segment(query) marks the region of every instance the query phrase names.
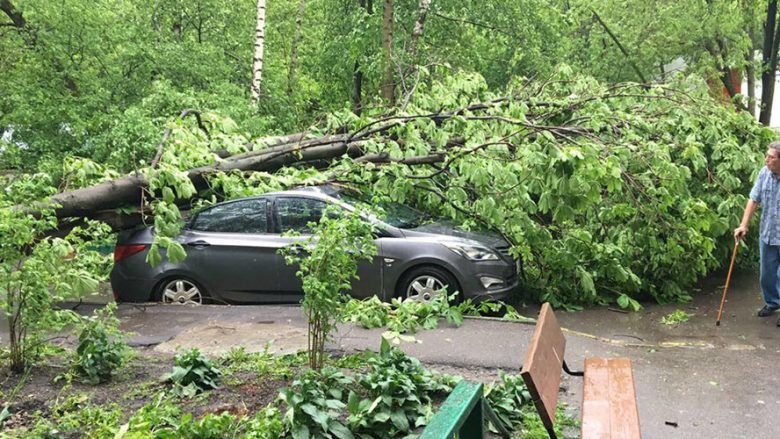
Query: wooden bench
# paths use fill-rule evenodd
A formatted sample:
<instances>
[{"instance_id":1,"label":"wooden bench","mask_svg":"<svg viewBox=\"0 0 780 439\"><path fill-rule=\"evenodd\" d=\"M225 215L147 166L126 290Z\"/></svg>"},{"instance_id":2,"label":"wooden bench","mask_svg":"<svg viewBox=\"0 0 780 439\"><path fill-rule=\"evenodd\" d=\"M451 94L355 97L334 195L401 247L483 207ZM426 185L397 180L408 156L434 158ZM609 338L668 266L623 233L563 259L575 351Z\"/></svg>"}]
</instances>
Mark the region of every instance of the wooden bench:
<instances>
[{"instance_id":1,"label":"wooden bench","mask_svg":"<svg viewBox=\"0 0 780 439\"><path fill-rule=\"evenodd\" d=\"M631 361L627 358L586 358L584 372L571 372L563 359L566 341L549 303L545 303L542 307L521 371L521 375L528 388L536 408L550 437L556 439L554 428L558 395L561 380L562 370L573 375L584 376L581 439L632 439L641 437L638 412Z\"/></svg>"}]
</instances>

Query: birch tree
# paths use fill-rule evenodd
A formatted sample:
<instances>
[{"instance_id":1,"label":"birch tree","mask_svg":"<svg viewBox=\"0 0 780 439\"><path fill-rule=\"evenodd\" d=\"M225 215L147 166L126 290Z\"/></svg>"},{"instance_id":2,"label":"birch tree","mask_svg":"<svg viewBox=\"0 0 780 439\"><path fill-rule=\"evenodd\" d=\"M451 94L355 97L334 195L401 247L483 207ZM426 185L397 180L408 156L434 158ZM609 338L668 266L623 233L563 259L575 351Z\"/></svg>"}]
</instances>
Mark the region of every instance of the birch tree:
<instances>
[{"instance_id":1,"label":"birch tree","mask_svg":"<svg viewBox=\"0 0 780 439\"><path fill-rule=\"evenodd\" d=\"M253 107L257 106L259 101L262 76L264 43L265 35L265 14L266 4L265 0L257 0L257 19L255 35L255 49L254 56L251 92L252 98L251 102Z\"/></svg>"},{"instance_id":2,"label":"birch tree","mask_svg":"<svg viewBox=\"0 0 780 439\"><path fill-rule=\"evenodd\" d=\"M298 47L301 37L301 30L303 17L305 9L306 0L299 0L298 12L295 21L295 29L291 46L290 61L288 69L288 83L287 92L288 96L292 95L297 67Z\"/></svg>"}]
</instances>

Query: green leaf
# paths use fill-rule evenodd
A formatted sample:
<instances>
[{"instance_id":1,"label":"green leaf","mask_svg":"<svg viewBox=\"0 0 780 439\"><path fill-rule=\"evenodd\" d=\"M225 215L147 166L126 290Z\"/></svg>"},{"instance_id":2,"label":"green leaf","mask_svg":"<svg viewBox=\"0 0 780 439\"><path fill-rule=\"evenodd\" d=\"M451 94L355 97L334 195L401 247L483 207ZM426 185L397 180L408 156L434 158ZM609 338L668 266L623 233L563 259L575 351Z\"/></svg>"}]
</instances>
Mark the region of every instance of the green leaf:
<instances>
[{"instance_id":1,"label":"green leaf","mask_svg":"<svg viewBox=\"0 0 780 439\"><path fill-rule=\"evenodd\" d=\"M297 425L293 427L292 433L293 439L309 439L310 435L310 431L308 427L304 425Z\"/></svg>"},{"instance_id":2,"label":"green leaf","mask_svg":"<svg viewBox=\"0 0 780 439\"><path fill-rule=\"evenodd\" d=\"M155 267L159 265L162 261L162 257L159 251L159 248L156 243L151 245L146 257L146 261L150 266Z\"/></svg>"},{"instance_id":3,"label":"green leaf","mask_svg":"<svg viewBox=\"0 0 780 439\"><path fill-rule=\"evenodd\" d=\"M169 187L164 187L162 191L163 199L166 203L172 203L175 201L175 197L173 192L171 188Z\"/></svg>"},{"instance_id":4,"label":"green leaf","mask_svg":"<svg viewBox=\"0 0 780 439\"><path fill-rule=\"evenodd\" d=\"M619 306L623 309L628 308L630 300L630 299L627 295L623 294L619 295L621 296L618 296L617 302Z\"/></svg>"},{"instance_id":5,"label":"green leaf","mask_svg":"<svg viewBox=\"0 0 780 439\"><path fill-rule=\"evenodd\" d=\"M392 412L390 416L391 420L393 424L399 431L404 432L409 431L409 425L408 420L405 413L403 409L397 409Z\"/></svg>"},{"instance_id":6,"label":"green leaf","mask_svg":"<svg viewBox=\"0 0 780 439\"><path fill-rule=\"evenodd\" d=\"M99 286L99 282L95 279L87 277L83 274L73 279L73 288L76 295L82 295L98 291Z\"/></svg>"},{"instance_id":7,"label":"green leaf","mask_svg":"<svg viewBox=\"0 0 780 439\"><path fill-rule=\"evenodd\" d=\"M380 355L385 356L390 352L390 345L386 337L381 337L380 350Z\"/></svg>"},{"instance_id":8,"label":"green leaf","mask_svg":"<svg viewBox=\"0 0 780 439\"><path fill-rule=\"evenodd\" d=\"M328 430L335 435L338 439L354 439L353 434L342 424L338 422L335 422L330 425Z\"/></svg>"},{"instance_id":9,"label":"green leaf","mask_svg":"<svg viewBox=\"0 0 780 439\"><path fill-rule=\"evenodd\" d=\"M167 250L167 254L170 262L175 263L180 262L186 259L187 255L183 247L180 243L174 241L170 243L170 244Z\"/></svg>"}]
</instances>

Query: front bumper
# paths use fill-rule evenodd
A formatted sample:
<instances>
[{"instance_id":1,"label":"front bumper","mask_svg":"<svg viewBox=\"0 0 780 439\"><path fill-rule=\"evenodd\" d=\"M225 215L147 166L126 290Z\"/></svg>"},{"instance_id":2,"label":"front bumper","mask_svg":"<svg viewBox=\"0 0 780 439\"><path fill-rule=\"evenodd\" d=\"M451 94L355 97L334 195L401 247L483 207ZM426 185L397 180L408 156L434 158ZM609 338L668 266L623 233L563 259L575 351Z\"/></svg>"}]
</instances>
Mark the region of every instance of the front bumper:
<instances>
[{"instance_id":1,"label":"front bumper","mask_svg":"<svg viewBox=\"0 0 780 439\"><path fill-rule=\"evenodd\" d=\"M495 301L504 300L519 292L519 282L516 276L513 282L510 282L507 286L500 288L478 291L471 295L467 295L466 298L470 298L474 303L479 303L485 301Z\"/></svg>"}]
</instances>

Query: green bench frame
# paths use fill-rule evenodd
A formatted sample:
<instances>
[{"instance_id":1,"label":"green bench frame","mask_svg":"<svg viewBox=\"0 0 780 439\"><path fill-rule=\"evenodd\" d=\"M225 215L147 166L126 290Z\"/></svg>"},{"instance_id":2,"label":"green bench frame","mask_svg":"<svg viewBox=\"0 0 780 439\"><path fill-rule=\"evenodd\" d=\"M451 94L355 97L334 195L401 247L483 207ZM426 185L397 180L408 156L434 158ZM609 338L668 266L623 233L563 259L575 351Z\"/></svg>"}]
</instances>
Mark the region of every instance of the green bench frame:
<instances>
[{"instance_id":1,"label":"green bench frame","mask_svg":"<svg viewBox=\"0 0 780 439\"><path fill-rule=\"evenodd\" d=\"M423 431L419 439L450 439L456 436L462 439L480 439L485 437L484 422L485 418L489 419L494 426L499 429L499 434L506 439L511 437L509 432L503 429L484 397L483 383L464 380L459 382Z\"/></svg>"}]
</instances>

